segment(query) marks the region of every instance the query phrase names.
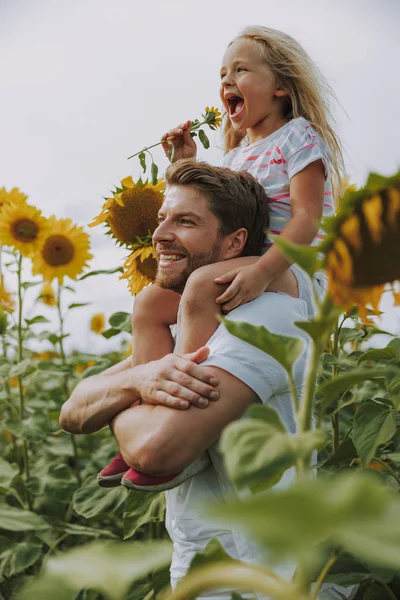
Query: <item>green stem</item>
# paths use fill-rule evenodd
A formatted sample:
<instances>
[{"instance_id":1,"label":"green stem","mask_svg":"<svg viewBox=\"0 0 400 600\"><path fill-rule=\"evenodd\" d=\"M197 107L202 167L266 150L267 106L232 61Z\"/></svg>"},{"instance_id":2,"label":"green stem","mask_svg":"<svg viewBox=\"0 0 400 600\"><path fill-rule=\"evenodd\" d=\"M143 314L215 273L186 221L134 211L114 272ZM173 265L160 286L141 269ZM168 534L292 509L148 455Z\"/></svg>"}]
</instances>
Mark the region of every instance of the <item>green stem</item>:
<instances>
[{"instance_id":1,"label":"green stem","mask_svg":"<svg viewBox=\"0 0 400 600\"><path fill-rule=\"evenodd\" d=\"M57 306L59 321L59 341L60 353L61 361L63 366L67 366L66 357L63 344L64 326L64 320L62 312L61 298L62 292L62 285L58 283L57 300ZM72 434L70 434L71 443L73 451L74 459L74 473L76 478L79 485L81 485L82 481L78 466L78 451L75 436ZM63 384L65 399L66 401L70 395L68 381L68 374L66 373L63 377Z\"/></svg>"},{"instance_id":2,"label":"green stem","mask_svg":"<svg viewBox=\"0 0 400 600\"><path fill-rule=\"evenodd\" d=\"M67 538L69 534L65 533L62 535L50 546L48 551L44 557L41 568L40 572L43 573L46 566L48 560L50 556L58 546L60 544Z\"/></svg>"},{"instance_id":3,"label":"green stem","mask_svg":"<svg viewBox=\"0 0 400 600\"><path fill-rule=\"evenodd\" d=\"M390 600L398 600L398 598L395 594L384 581L381 580L374 577L373 580L385 589L387 596Z\"/></svg>"},{"instance_id":4,"label":"green stem","mask_svg":"<svg viewBox=\"0 0 400 600\"><path fill-rule=\"evenodd\" d=\"M338 558L339 554L333 552L324 566L319 574L312 592L311 600L317 600L319 591L322 585L327 574L332 566Z\"/></svg>"},{"instance_id":5,"label":"green stem","mask_svg":"<svg viewBox=\"0 0 400 600\"><path fill-rule=\"evenodd\" d=\"M262 592L272 599L279 600L310 600L310 596L302 594L296 586L282 581L278 581L263 573L249 565L218 563L196 571L183 580L175 591L170 597L170 600L187 600L187 598L195 598L203 592L217 588L225 587L231 590L237 588L254 592Z\"/></svg>"},{"instance_id":6,"label":"green stem","mask_svg":"<svg viewBox=\"0 0 400 600\"><path fill-rule=\"evenodd\" d=\"M19 253L18 260L17 276L18 280L18 320L17 325L18 341L17 352L18 362L23 361L23 346L22 323L23 306L22 283L22 255ZM23 470L26 481L30 475L28 449L28 444L25 439L23 442ZM22 377L18 375L18 382L20 406L20 420L23 421L25 414L25 403L23 387ZM30 511L32 508L32 497L27 489L27 498Z\"/></svg>"},{"instance_id":7,"label":"green stem","mask_svg":"<svg viewBox=\"0 0 400 600\"><path fill-rule=\"evenodd\" d=\"M132 158L137 156L143 152L148 152L149 150L162 144L162 142L161 141L154 144L144 148L136 153L128 157L128 161ZM190 129L191 132L197 130L202 126L206 124L208 124L207 120L204 121L191 126Z\"/></svg>"}]
</instances>

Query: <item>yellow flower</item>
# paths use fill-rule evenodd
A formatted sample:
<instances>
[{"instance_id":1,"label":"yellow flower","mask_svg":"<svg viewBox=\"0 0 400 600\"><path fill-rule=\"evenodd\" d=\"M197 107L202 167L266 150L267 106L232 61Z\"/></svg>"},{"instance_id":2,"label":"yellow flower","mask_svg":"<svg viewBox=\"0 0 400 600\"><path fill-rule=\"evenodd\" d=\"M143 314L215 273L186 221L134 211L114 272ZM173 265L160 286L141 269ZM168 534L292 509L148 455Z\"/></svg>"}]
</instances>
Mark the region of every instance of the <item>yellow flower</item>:
<instances>
[{"instance_id":1,"label":"yellow flower","mask_svg":"<svg viewBox=\"0 0 400 600\"><path fill-rule=\"evenodd\" d=\"M377 175L371 175L365 188L357 191L351 190L345 196L337 216L330 219L325 225L328 232L327 241L320 246L325 252L325 264L328 277L328 289L333 301L348 310L355 304L362 319L367 320L368 304L377 313L380 300L386 284L394 282L400 278L400 173L388 179ZM395 303L400 299L393 283L391 288Z\"/></svg>"},{"instance_id":2,"label":"yellow flower","mask_svg":"<svg viewBox=\"0 0 400 600\"><path fill-rule=\"evenodd\" d=\"M55 277L61 286L65 277L67 276L75 280L82 272L93 255L89 253L90 243L89 236L84 232L83 228L73 224L72 219L57 219L53 216L48 219L49 225L49 231L44 234L41 238L41 245L40 249L32 258L33 265L32 270L33 275L42 275L45 280L51 282Z\"/></svg>"},{"instance_id":3,"label":"yellow flower","mask_svg":"<svg viewBox=\"0 0 400 600\"><path fill-rule=\"evenodd\" d=\"M3 275L2 277L0 274L0 310L6 311L10 313L12 313L15 307L14 300L13 302L12 296L6 289L4 285Z\"/></svg>"},{"instance_id":4,"label":"yellow flower","mask_svg":"<svg viewBox=\"0 0 400 600\"><path fill-rule=\"evenodd\" d=\"M145 245L136 249L125 261L123 266L124 272L119 279L128 278L128 287L132 295L136 295L146 286L154 282L157 266L154 249L152 245Z\"/></svg>"},{"instance_id":5,"label":"yellow flower","mask_svg":"<svg viewBox=\"0 0 400 600\"><path fill-rule=\"evenodd\" d=\"M42 288L40 293L39 298L43 303L49 306L57 306L57 299L56 301L54 290L50 282L46 281L45 281Z\"/></svg>"},{"instance_id":6,"label":"yellow flower","mask_svg":"<svg viewBox=\"0 0 400 600\"><path fill-rule=\"evenodd\" d=\"M104 331L105 325L105 315L102 313L96 313L91 317L90 326L91 331L95 333L100 334Z\"/></svg>"},{"instance_id":7,"label":"yellow flower","mask_svg":"<svg viewBox=\"0 0 400 600\"><path fill-rule=\"evenodd\" d=\"M210 107L206 107L205 110L207 122L211 129L215 129L219 127L221 125L222 119L221 113L218 108L212 106ZM210 115L209 121L207 115Z\"/></svg>"},{"instance_id":8,"label":"yellow flower","mask_svg":"<svg viewBox=\"0 0 400 600\"><path fill-rule=\"evenodd\" d=\"M112 236L120 245L130 246L138 242L138 238L144 239L153 233L157 226L157 215L163 201L165 186L163 180L158 180L157 186L143 181L134 182L130 175L121 181L121 187L114 192L112 198L106 199L101 212L88 226L92 227L106 222L108 229L107 234Z\"/></svg>"},{"instance_id":9,"label":"yellow flower","mask_svg":"<svg viewBox=\"0 0 400 600\"><path fill-rule=\"evenodd\" d=\"M48 231L48 222L42 215L40 210L25 203L20 203L12 202L4 204L1 210L0 231L0 243L11 247L15 250L20 252L24 256L30 256L40 248L42 235Z\"/></svg>"},{"instance_id":10,"label":"yellow flower","mask_svg":"<svg viewBox=\"0 0 400 600\"><path fill-rule=\"evenodd\" d=\"M17 377L13 377L8 380L9 387L18 387L19 383L19 381Z\"/></svg>"},{"instance_id":11,"label":"yellow flower","mask_svg":"<svg viewBox=\"0 0 400 600\"><path fill-rule=\"evenodd\" d=\"M127 357L131 356L132 354L132 344L130 343L128 343L126 347L123 351L123 355Z\"/></svg>"},{"instance_id":12,"label":"yellow flower","mask_svg":"<svg viewBox=\"0 0 400 600\"><path fill-rule=\"evenodd\" d=\"M0 212L4 206L11 203L20 204L26 204L27 196L21 192L18 188L14 188L8 193L3 186L0 190Z\"/></svg>"}]
</instances>

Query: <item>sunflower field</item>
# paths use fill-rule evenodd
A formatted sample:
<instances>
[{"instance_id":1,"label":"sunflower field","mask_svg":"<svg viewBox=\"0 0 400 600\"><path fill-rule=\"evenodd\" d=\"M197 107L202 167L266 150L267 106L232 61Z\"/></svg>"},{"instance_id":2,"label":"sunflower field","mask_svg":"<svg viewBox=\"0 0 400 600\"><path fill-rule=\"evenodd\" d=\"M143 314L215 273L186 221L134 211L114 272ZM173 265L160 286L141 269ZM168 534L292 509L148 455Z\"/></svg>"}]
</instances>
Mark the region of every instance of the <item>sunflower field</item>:
<instances>
[{"instance_id":1,"label":"sunflower field","mask_svg":"<svg viewBox=\"0 0 400 600\"><path fill-rule=\"evenodd\" d=\"M378 304L383 293L392 294L395 304L400 303L400 174L389 179L372 174L363 190L349 190L337 215L326 223L327 238L319 248L303 248L276 240L284 252L310 276L323 266L329 278L329 295L319 303L316 318L296 324L312 339L306 387L302 399L292 390L298 428L297 435L289 435L275 411L265 406L251 407L247 418L230 424L222 434L220 446L228 473L237 488L251 491L244 500L229 500L219 512L212 506L204 508L217 518L245 530L270 556L264 568L233 561L215 539L194 558L189 572L173 595L168 585L171 548L164 526L165 504L164 495L98 487L96 474L115 456L117 445L107 429L88 436L73 436L61 430L58 421L60 408L78 382L122 360L130 352L125 348L100 355L65 350L65 320L70 311L79 310L81 304L68 301L83 279L99 274L90 270L90 237L71 220L43 216L18 189L0 191L0 351L0 600L149 600L159 598L188 600L216 587L232 590L232 600L258 593L280 600L317 600L324 581L353 587L356 600L393 600L400 597L400 339L380 329ZM90 225L104 225L106 234L127 250L126 263L109 272L109 278L124 277L133 296L153 281L156 265L151 240L164 188L152 160L151 181L124 178ZM302 349L300 339L275 335L261 327L226 321L228 331L273 356L291 377L292 368ZM91 329L106 339L131 331L130 314L116 311L105 324L104 314L92 315ZM298 565L292 582L283 581L273 570L273 562L288 559ZM293 466L296 470L296 484L287 490L267 491ZM55 310L57 325L54 329L39 311L43 304ZM33 339L45 342L48 349L40 353L31 350ZM374 338L386 334L387 346L375 347ZM33 301L38 314L26 316L25 306ZM144 166L148 148L137 154ZM316 450L319 458L315 465L310 458ZM31 268L32 277L23 276ZM126 225L135 222L134 231Z\"/></svg>"}]
</instances>

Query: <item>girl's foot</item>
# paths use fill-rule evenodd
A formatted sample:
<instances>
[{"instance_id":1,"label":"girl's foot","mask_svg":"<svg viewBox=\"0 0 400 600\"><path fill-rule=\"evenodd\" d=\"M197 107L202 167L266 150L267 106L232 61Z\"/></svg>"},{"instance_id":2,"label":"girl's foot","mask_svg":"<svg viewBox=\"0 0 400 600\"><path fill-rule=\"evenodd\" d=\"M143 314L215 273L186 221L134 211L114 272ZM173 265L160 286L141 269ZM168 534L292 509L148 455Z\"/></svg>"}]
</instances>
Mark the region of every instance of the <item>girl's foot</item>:
<instances>
[{"instance_id":1,"label":"girl's foot","mask_svg":"<svg viewBox=\"0 0 400 600\"><path fill-rule=\"evenodd\" d=\"M195 475L206 469L211 463L208 453L205 453L179 473L162 476L157 476L147 475L131 468L124 475L121 480L122 485L127 488L141 491L158 492L169 490L174 488Z\"/></svg>"},{"instance_id":2,"label":"girl's foot","mask_svg":"<svg viewBox=\"0 0 400 600\"><path fill-rule=\"evenodd\" d=\"M106 488L115 487L121 485L121 480L123 476L130 468L128 464L124 460L121 454L119 452L108 466L107 466L98 474L97 479L99 485Z\"/></svg>"}]
</instances>

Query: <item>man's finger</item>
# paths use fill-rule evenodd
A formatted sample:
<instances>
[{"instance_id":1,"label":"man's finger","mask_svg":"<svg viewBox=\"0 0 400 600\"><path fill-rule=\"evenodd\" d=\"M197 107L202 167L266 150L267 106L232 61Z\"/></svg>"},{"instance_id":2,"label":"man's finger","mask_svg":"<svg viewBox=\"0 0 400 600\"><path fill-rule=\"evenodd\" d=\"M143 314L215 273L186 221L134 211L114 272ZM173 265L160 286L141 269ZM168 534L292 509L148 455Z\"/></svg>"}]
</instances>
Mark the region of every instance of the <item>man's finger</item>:
<instances>
[{"instance_id":1,"label":"man's finger","mask_svg":"<svg viewBox=\"0 0 400 600\"><path fill-rule=\"evenodd\" d=\"M216 387L219 383L218 379L205 367L198 366L195 362L191 361L181 358L179 358L175 364L175 368L184 373L189 375L200 382L202 382L211 386Z\"/></svg>"},{"instance_id":2,"label":"man's finger","mask_svg":"<svg viewBox=\"0 0 400 600\"><path fill-rule=\"evenodd\" d=\"M175 397L171 395L167 392L163 390L156 390L152 396L146 402L150 404L161 405L177 409L187 409L191 404L186 400Z\"/></svg>"}]
</instances>

